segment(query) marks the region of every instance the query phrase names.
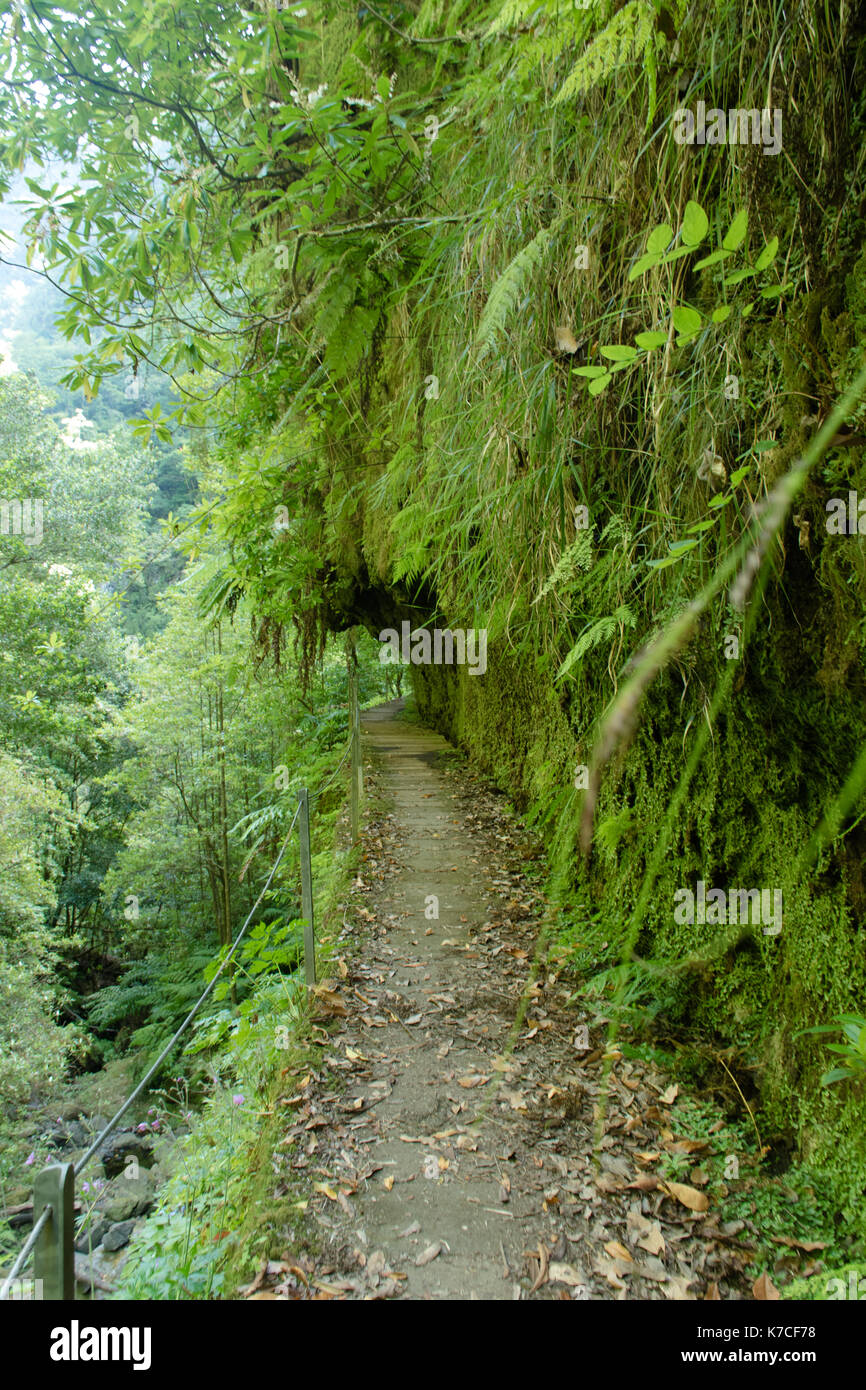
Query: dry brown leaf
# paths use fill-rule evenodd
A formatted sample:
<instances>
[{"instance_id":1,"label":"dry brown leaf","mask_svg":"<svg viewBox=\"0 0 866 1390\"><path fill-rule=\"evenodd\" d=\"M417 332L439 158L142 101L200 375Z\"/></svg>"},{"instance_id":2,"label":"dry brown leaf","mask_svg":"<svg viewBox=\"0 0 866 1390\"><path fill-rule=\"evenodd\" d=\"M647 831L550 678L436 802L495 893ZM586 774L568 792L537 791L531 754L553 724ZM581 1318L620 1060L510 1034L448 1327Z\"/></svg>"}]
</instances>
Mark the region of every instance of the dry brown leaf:
<instances>
[{"instance_id":1,"label":"dry brown leaf","mask_svg":"<svg viewBox=\"0 0 866 1390\"><path fill-rule=\"evenodd\" d=\"M312 992L315 997L318 1015L328 1017L347 1017L347 1008L338 991L327 987L327 982L323 983L313 988Z\"/></svg>"},{"instance_id":2,"label":"dry brown leaf","mask_svg":"<svg viewBox=\"0 0 866 1390\"><path fill-rule=\"evenodd\" d=\"M810 1253L827 1248L827 1243L818 1241L803 1241L785 1236L772 1236L771 1238L774 1242L782 1244L790 1248L799 1249L804 1251Z\"/></svg>"},{"instance_id":3,"label":"dry brown leaf","mask_svg":"<svg viewBox=\"0 0 866 1390\"><path fill-rule=\"evenodd\" d=\"M679 1093L678 1085L673 1084L660 1094L659 1099L662 1104L668 1105L672 1105Z\"/></svg>"},{"instance_id":4,"label":"dry brown leaf","mask_svg":"<svg viewBox=\"0 0 866 1390\"><path fill-rule=\"evenodd\" d=\"M629 1262L633 1262L633 1257L626 1247L616 1240L612 1240L604 1244L604 1250L613 1258L625 1260Z\"/></svg>"},{"instance_id":5,"label":"dry brown leaf","mask_svg":"<svg viewBox=\"0 0 866 1390\"><path fill-rule=\"evenodd\" d=\"M630 1189L635 1189L641 1191L655 1191L659 1186L659 1180L654 1174L639 1174L636 1179L626 1186Z\"/></svg>"},{"instance_id":6,"label":"dry brown leaf","mask_svg":"<svg viewBox=\"0 0 866 1390\"><path fill-rule=\"evenodd\" d=\"M534 1264L538 1263L538 1271L529 1292L535 1292L548 1280L549 1262L549 1255L543 1243L539 1241L538 1252L527 1252L531 1255Z\"/></svg>"},{"instance_id":7,"label":"dry brown leaf","mask_svg":"<svg viewBox=\"0 0 866 1390\"><path fill-rule=\"evenodd\" d=\"M762 1273L754 1282L752 1286L752 1294L755 1299L761 1301L775 1301L780 1299L779 1291L775 1287L766 1273Z\"/></svg>"},{"instance_id":8,"label":"dry brown leaf","mask_svg":"<svg viewBox=\"0 0 866 1390\"><path fill-rule=\"evenodd\" d=\"M653 1255L665 1254L666 1246L659 1222L652 1222L649 1229L637 1242L638 1246Z\"/></svg>"},{"instance_id":9,"label":"dry brown leaf","mask_svg":"<svg viewBox=\"0 0 866 1390\"><path fill-rule=\"evenodd\" d=\"M551 1283L562 1283L574 1287L582 1286L585 1282L579 1271L571 1264L560 1262L551 1262L548 1271L548 1278Z\"/></svg>"},{"instance_id":10,"label":"dry brown leaf","mask_svg":"<svg viewBox=\"0 0 866 1390\"><path fill-rule=\"evenodd\" d=\"M704 1301L721 1301L721 1296L718 1284L714 1282L710 1282L707 1287L707 1290L704 1297Z\"/></svg>"},{"instance_id":11,"label":"dry brown leaf","mask_svg":"<svg viewBox=\"0 0 866 1390\"><path fill-rule=\"evenodd\" d=\"M661 1190L689 1209L696 1212L702 1212L707 1210L709 1206L709 1201L706 1194L700 1192L696 1189L687 1185L673 1181L660 1180L658 1184Z\"/></svg>"},{"instance_id":12,"label":"dry brown leaf","mask_svg":"<svg viewBox=\"0 0 866 1390\"><path fill-rule=\"evenodd\" d=\"M394 1174L388 1176L383 1180L383 1185L386 1191L391 1191L394 1185L395 1179Z\"/></svg>"}]
</instances>

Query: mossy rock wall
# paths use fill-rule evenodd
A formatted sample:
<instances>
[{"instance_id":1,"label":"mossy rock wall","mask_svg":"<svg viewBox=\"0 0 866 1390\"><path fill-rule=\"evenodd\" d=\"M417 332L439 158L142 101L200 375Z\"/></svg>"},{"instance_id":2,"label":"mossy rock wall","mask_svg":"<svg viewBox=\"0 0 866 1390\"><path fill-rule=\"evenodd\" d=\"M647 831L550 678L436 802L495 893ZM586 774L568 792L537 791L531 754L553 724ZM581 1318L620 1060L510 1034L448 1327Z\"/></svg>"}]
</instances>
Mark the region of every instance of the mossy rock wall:
<instances>
[{"instance_id":1,"label":"mossy rock wall","mask_svg":"<svg viewBox=\"0 0 866 1390\"><path fill-rule=\"evenodd\" d=\"M861 1011L866 992L866 944L860 903L859 850L827 857L813 874L798 876L797 859L838 786L838 768L848 767L853 732L864 738L862 711L843 699L827 705L812 674L812 692L786 682L770 640L753 652L745 679L718 724L675 822L641 920L636 946L638 956L675 967L658 985L664 1003L656 1024L670 1035L695 1037L707 1056L734 1046L744 1093L758 1111L763 1143L784 1148L795 1138L804 1157L832 1172L846 1198L849 1219L866 1230L863 1208L866 1167L863 1097L851 1084L822 1089L818 1080L830 1061L822 1038L797 1036L802 1029L840 1013ZM552 688L549 671L492 645L485 675L470 675L467 667L419 666L411 669L420 715L469 754L545 834L550 847L554 886L568 899L581 900L597 914L592 925L579 927L580 945L596 940L595 967L614 963L685 762L677 677L664 673L649 693L632 746L606 771L599 800L596 839L588 867L579 852L577 834L582 793L573 788L575 766L587 758L579 711L568 712ZM700 880L709 886L781 889L783 906L782 931L766 935L761 924L736 926L676 922L674 893ZM816 727L792 737L789 718L813 706ZM610 698L610 683L598 673L596 703L601 707Z\"/></svg>"}]
</instances>

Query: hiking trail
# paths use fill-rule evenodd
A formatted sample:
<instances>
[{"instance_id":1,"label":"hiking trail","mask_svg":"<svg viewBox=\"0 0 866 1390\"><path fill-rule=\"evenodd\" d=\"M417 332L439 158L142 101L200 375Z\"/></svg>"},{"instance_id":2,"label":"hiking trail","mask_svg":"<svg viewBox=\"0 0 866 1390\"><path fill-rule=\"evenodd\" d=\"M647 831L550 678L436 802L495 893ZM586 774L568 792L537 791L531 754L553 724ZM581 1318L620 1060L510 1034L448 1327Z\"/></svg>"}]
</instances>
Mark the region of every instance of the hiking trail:
<instances>
[{"instance_id":1,"label":"hiking trail","mask_svg":"<svg viewBox=\"0 0 866 1390\"><path fill-rule=\"evenodd\" d=\"M581 1031L587 1019L572 1000L573 989L535 956L546 903L526 875L528 861L539 857L527 832L497 794L485 789L443 737L403 718L401 699L363 715L365 761L373 763L374 787L390 809L364 829L362 862L344 914L343 977L322 992L341 1018L284 1143L295 1144L291 1165L295 1175L309 1174L308 1214L323 1230L325 1255L314 1276L326 1296L509 1300L521 1298L713 1298L743 1295L738 1229L721 1229L698 1185L706 1179L696 1165L689 1182L667 1184L653 1172L662 1149L700 1156L710 1141L676 1137L675 1086L651 1065L615 1054L609 1080L602 1088L604 1028ZM601 1149L594 1154L598 1109L607 1088Z\"/></svg>"}]
</instances>

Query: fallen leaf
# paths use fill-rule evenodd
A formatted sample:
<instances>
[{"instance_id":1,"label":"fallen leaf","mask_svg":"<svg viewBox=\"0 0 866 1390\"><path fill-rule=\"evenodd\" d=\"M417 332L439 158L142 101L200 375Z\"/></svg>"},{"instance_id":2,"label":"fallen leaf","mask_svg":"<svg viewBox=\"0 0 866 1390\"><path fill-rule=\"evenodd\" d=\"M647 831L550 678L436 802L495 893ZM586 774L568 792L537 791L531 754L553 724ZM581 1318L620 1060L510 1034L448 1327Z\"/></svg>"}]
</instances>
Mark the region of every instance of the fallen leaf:
<instances>
[{"instance_id":1,"label":"fallen leaf","mask_svg":"<svg viewBox=\"0 0 866 1390\"><path fill-rule=\"evenodd\" d=\"M616 1240L611 1240L604 1245L604 1249L611 1257L625 1260L629 1262L633 1262L633 1257L626 1247Z\"/></svg>"},{"instance_id":2,"label":"fallen leaf","mask_svg":"<svg viewBox=\"0 0 866 1390\"><path fill-rule=\"evenodd\" d=\"M338 991L330 988L324 983L313 987L312 993L315 997L319 1016L328 1016L343 1017L347 1016L347 1008Z\"/></svg>"},{"instance_id":3,"label":"fallen leaf","mask_svg":"<svg viewBox=\"0 0 866 1390\"><path fill-rule=\"evenodd\" d=\"M536 1292L548 1279L549 1255L543 1243L539 1242L538 1251L526 1252L530 1255L533 1269L537 1263L538 1269L529 1292Z\"/></svg>"},{"instance_id":4,"label":"fallen leaf","mask_svg":"<svg viewBox=\"0 0 866 1390\"><path fill-rule=\"evenodd\" d=\"M383 1180L383 1185L386 1190L390 1192L394 1185L395 1180L394 1175L389 1175Z\"/></svg>"},{"instance_id":5,"label":"fallen leaf","mask_svg":"<svg viewBox=\"0 0 866 1390\"><path fill-rule=\"evenodd\" d=\"M473 1074L458 1078L458 1085L467 1089L476 1087L485 1084L490 1080L489 1075L479 1074Z\"/></svg>"},{"instance_id":6,"label":"fallen leaf","mask_svg":"<svg viewBox=\"0 0 866 1390\"><path fill-rule=\"evenodd\" d=\"M702 1212L707 1210L709 1206L709 1201L707 1196L696 1189L687 1185L672 1181L659 1180L658 1184L661 1190L678 1201L687 1208L696 1212Z\"/></svg>"},{"instance_id":7,"label":"fallen leaf","mask_svg":"<svg viewBox=\"0 0 866 1390\"><path fill-rule=\"evenodd\" d=\"M688 1292L693 1280L682 1276L670 1276L662 1286L662 1291L665 1297L669 1299L683 1301L694 1301L694 1296Z\"/></svg>"},{"instance_id":8,"label":"fallen leaf","mask_svg":"<svg viewBox=\"0 0 866 1390\"><path fill-rule=\"evenodd\" d=\"M548 1271L549 1282L562 1283L574 1287L582 1287L585 1281L583 1277L573 1265L561 1262L551 1262Z\"/></svg>"},{"instance_id":9,"label":"fallen leaf","mask_svg":"<svg viewBox=\"0 0 866 1390\"><path fill-rule=\"evenodd\" d=\"M799 1249L809 1253L827 1248L827 1243L818 1241L803 1241L785 1236L771 1236L773 1241L795 1249Z\"/></svg>"},{"instance_id":10,"label":"fallen leaf","mask_svg":"<svg viewBox=\"0 0 866 1390\"><path fill-rule=\"evenodd\" d=\"M635 1189L641 1191L653 1191L657 1189L659 1185L659 1181L655 1175L651 1174L639 1174L636 1179L626 1185L630 1189Z\"/></svg>"},{"instance_id":11,"label":"fallen leaf","mask_svg":"<svg viewBox=\"0 0 866 1390\"><path fill-rule=\"evenodd\" d=\"M707 1285L707 1290L704 1297L704 1301L721 1301L721 1296L718 1284L713 1282L712 1282Z\"/></svg>"},{"instance_id":12,"label":"fallen leaf","mask_svg":"<svg viewBox=\"0 0 866 1390\"><path fill-rule=\"evenodd\" d=\"M672 1105L679 1093L678 1085L672 1083L659 1097L660 1102L666 1105Z\"/></svg>"},{"instance_id":13,"label":"fallen leaf","mask_svg":"<svg viewBox=\"0 0 866 1390\"><path fill-rule=\"evenodd\" d=\"M660 1255L665 1253L666 1246L659 1222L652 1222L647 1232L638 1239L637 1245L652 1255Z\"/></svg>"},{"instance_id":14,"label":"fallen leaf","mask_svg":"<svg viewBox=\"0 0 866 1390\"><path fill-rule=\"evenodd\" d=\"M755 1299L761 1301L775 1301L780 1299L779 1291L775 1287L766 1273L762 1273L754 1282L752 1286L752 1294Z\"/></svg>"},{"instance_id":15,"label":"fallen leaf","mask_svg":"<svg viewBox=\"0 0 866 1390\"><path fill-rule=\"evenodd\" d=\"M434 1242L427 1246L424 1251L419 1254L415 1261L416 1267L421 1267L428 1264L438 1257L441 1252L443 1247L441 1242Z\"/></svg>"}]
</instances>

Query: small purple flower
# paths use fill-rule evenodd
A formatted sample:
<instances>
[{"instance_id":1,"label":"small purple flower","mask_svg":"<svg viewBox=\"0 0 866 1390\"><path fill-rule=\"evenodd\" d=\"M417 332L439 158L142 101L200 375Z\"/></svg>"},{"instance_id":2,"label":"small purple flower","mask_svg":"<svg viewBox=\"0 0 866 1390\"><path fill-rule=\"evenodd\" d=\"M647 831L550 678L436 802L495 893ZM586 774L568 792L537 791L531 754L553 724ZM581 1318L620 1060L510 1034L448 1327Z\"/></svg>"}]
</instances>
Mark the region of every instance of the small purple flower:
<instances>
[{"instance_id":1,"label":"small purple flower","mask_svg":"<svg viewBox=\"0 0 866 1390\"><path fill-rule=\"evenodd\" d=\"M146 1133L148 1129L147 1123L143 1122L137 1125L136 1128L137 1132L142 1133Z\"/></svg>"},{"instance_id":2,"label":"small purple flower","mask_svg":"<svg viewBox=\"0 0 866 1390\"><path fill-rule=\"evenodd\" d=\"M29 1155L24 1161L24 1166L31 1166L35 1161L35 1150L29 1154Z\"/></svg>"},{"instance_id":3,"label":"small purple flower","mask_svg":"<svg viewBox=\"0 0 866 1390\"><path fill-rule=\"evenodd\" d=\"M245 1103L245 1099L243 1095L233 1095L232 1100L232 1104L236 1106L241 1106Z\"/></svg>"},{"instance_id":4,"label":"small purple flower","mask_svg":"<svg viewBox=\"0 0 866 1390\"><path fill-rule=\"evenodd\" d=\"M82 1189L85 1193L89 1193L90 1189L90 1184L85 1180L82 1184Z\"/></svg>"},{"instance_id":5,"label":"small purple flower","mask_svg":"<svg viewBox=\"0 0 866 1390\"><path fill-rule=\"evenodd\" d=\"M160 1122L158 1119L151 1122L151 1129L154 1131L159 1131L160 1127Z\"/></svg>"},{"instance_id":6,"label":"small purple flower","mask_svg":"<svg viewBox=\"0 0 866 1390\"><path fill-rule=\"evenodd\" d=\"M150 1107L147 1112L148 1115L154 1115L156 1112L155 1107Z\"/></svg>"}]
</instances>

